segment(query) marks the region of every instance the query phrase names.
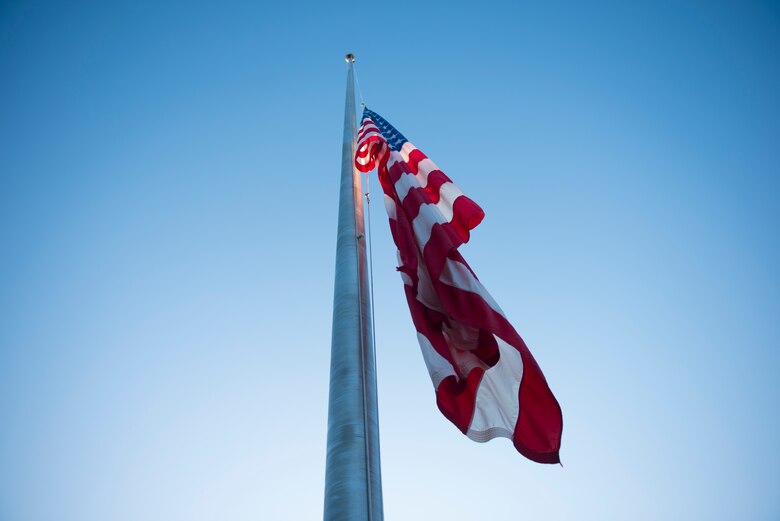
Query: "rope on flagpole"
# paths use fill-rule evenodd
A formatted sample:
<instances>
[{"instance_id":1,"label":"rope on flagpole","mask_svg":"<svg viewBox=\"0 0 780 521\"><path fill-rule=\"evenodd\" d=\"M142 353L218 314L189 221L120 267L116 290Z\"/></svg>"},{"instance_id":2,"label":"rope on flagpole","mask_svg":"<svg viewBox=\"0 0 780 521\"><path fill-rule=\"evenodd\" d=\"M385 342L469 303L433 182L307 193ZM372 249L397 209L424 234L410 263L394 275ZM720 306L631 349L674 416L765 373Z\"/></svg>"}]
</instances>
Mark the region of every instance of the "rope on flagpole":
<instances>
[{"instance_id":1,"label":"rope on flagpole","mask_svg":"<svg viewBox=\"0 0 780 521\"><path fill-rule=\"evenodd\" d=\"M372 246L373 240L371 228L370 193L369 171L365 173L366 184L366 191L365 195L366 201L366 209L368 225L367 230L368 262L369 292L372 331L372 355L374 362L375 373L379 371L376 370L376 350L375 327L374 302L373 267L373 259Z\"/></svg>"},{"instance_id":2,"label":"rope on flagpole","mask_svg":"<svg viewBox=\"0 0 780 521\"><path fill-rule=\"evenodd\" d=\"M374 302L373 263L373 238L371 222L370 199L370 192L369 171L365 173L366 184L366 190L365 194L366 204L366 217L368 222L366 232L366 239L368 262L368 271L369 293L368 297L371 322L371 348L370 353L373 369L373 396L377 397L377 377L378 371L376 357L376 344ZM369 494L369 521L373 519L373 498ZM375 413L378 422L378 409ZM374 457L370 452L368 457ZM371 479L369 479L369 488L371 485ZM371 487L368 491L371 493ZM367 415L365 420L368 421Z\"/></svg>"},{"instance_id":3,"label":"rope on flagpole","mask_svg":"<svg viewBox=\"0 0 780 521\"><path fill-rule=\"evenodd\" d=\"M373 274L373 261L372 244L371 223L370 200L370 184L369 171L365 173L366 189L365 195L366 203L366 210L368 223L367 234L368 258L370 298L370 306L372 330L372 347L373 349L372 356L374 360L374 367L376 372L376 351L375 328L374 303ZM355 81L360 99L362 109L366 109L366 104L361 89L357 71L353 61L353 70Z\"/></svg>"},{"instance_id":4,"label":"rope on flagpole","mask_svg":"<svg viewBox=\"0 0 780 521\"><path fill-rule=\"evenodd\" d=\"M367 384L366 358L370 356L373 369L373 396L376 397L376 346L373 281L373 265L370 202L369 176L366 172L366 191L364 195L366 199L366 217L368 221L367 230L364 223L364 241L367 251L368 302L366 303L370 314L371 333L370 350L366 348L365 344L368 339L361 333L361 372L364 378L362 387L363 399L363 419L366 459L366 488L367 492L368 516L367 521L374 521L373 488L372 484L373 476L371 472L372 468L371 462L374 456L369 438L369 424ZM357 88L361 103L361 110L366 107L356 70L354 55L351 55L350 63L355 84ZM360 325L361 331L365 331L362 311L360 317ZM358 297L361 302L360 307L363 308L362 297L362 292L359 292ZM379 414L375 410L375 415Z\"/></svg>"},{"instance_id":5,"label":"rope on flagpole","mask_svg":"<svg viewBox=\"0 0 780 521\"><path fill-rule=\"evenodd\" d=\"M369 431L368 397L366 386L367 373L366 368L366 357L367 353L364 317L363 314L364 304L366 304L371 313L372 345L373 343L373 309L372 298L369 293L367 304L363 302L363 292L359 289L358 294L359 307L360 347L361 354L360 359L362 386L361 384L364 446L366 461L366 490L367 512L367 521L373 521L373 509L371 463L372 455ZM357 236L358 241L363 240L365 246L369 242L368 231L364 229L364 233ZM354 66L354 55L350 54L348 56L354 79L357 84ZM357 285L361 286L360 268L359 266L357 272L358 276ZM367 272L370 278L371 269L369 264ZM355 145L355 137L353 128L353 148ZM356 219L356 229L360 229ZM362 103L362 93L360 97ZM355 218L359 218L356 213ZM358 89L360 95L359 84Z\"/></svg>"},{"instance_id":6,"label":"rope on flagpole","mask_svg":"<svg viewBox=\"0 0 780 521\"><path fill-rule=\"evenodd\" d=\"M366 104L362 94L362 90L361 90L358 76L356 68L353 61L352 67L353 65L353 70L355 81L360 99L361 103L361 108L365 108Z\"/></svg>"}]
</instances>

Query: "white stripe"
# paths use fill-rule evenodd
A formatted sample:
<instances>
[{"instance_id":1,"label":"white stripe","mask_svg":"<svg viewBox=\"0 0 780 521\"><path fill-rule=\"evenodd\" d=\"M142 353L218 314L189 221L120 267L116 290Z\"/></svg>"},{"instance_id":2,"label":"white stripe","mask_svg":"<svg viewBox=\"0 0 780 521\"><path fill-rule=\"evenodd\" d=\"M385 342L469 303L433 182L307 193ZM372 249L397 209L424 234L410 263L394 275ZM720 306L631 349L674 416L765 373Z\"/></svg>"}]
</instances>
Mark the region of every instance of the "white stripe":
<instances>
[{"instance_id":1,"label":"white stripe","mask_svg":"<svg viewBox=\"0 0 780 521\"><path fill-rule=\"evenodd\" d=\"M417 148L410 142L407 141L403 144L401 149L398 151L393 151L388 162L388 168L398 162L408 163L410 154Z\"/></svg>"},{"instance_id":2,"label":"white stripe","mask_svg":"<svg viewBox=\"0 0 780 521\"><path fill-rule=\"evenodd\" d=\"M358 131L358 135L362 133L369 132L379 132L379 130L375 125L369 124L365 124L361 126L361 127Z\"/></svg>"},{"instance_id":3,"label":"white stripe","mask_svg":"<svg viewBox=\"0 0 780 521\"><path fill-rule=\"evenodd\" d=\"M359 130L358 129L358 134L359 136L360 132L364 131L368 129L377 130L378 132L378 127L375 125L369 120L364 120L364 121Z\"/></svg>"},{"instance_id":4,"label":"white stripe","mask_svg":"<svg viewBox=\"0 0 780 521\"><path fill-rule=\"evenodd\" d=\"M420 174L404 173L399 177L394 186L400 200L403 201L408 194L409 190L413 188L423 188L427 187L428 181L428 172ZM448 201L453 200L463 193L451 182L446 182L440 186L439 192L440 194L440 200L438 204L445 202L444 206L446 206ZM436 164L431 167L436 170Z\"/></svg>"},{"instance_id":5,"label":"white stripe","mask_svg":"<svg viewBox=\"0 0 780 521\"><path fill-rule=\"evenodd\" d=\"M486 371L490 368L483 360L473 354L471 350L459 349L455 341L461 339L456 339L455 336L463 336L461 332L455 331L443 326L442 331L446 339L450 355L460 376L464 379L474 368L481 368ZM478 337L479 331L474 328L470 328L474 330L474 334ZM476 346L476 337L475 342L468 346L472 349ZM470 327L460 324L460 327L467 330Z\"/></svg>"},{"instance_id":6,"label":"white stripe","mask_svg":"<svg viewBox=\"0 0 780 521\"><path fill-rule=\"evenodd\" d=\"M429 203L420 206L418 215L414 219L412 223L418 245L422 251L430 238L434 224L443 224L451 222L454 214L454 201L463 194L453 183L445 183L440 189L440 201L436 204Z\"/></svg>"},{"instance_id":7,"label":"white stripe","mask_svg":"<svg viewBox=\"0 0 780 521\"><path fill-rule=\"evenodd\" d=\"M427 178L430 173L435 170L439 170L438 166L434 164L431 159L426 157L418 163L418 176L420 176L420 181L423 187L427 185ZM407 141L402 147L400 151L395 152L397 155L388 162L388 168L398 161L409 163L410 155L416 148L412 143Z\"/></svg>"},{"instance_id":8,"label":"white stripe","mask_svg":"<svg viewBox=\"0 0 780 521\"><path fill-rule=\"evenodd\" d=\"M446 377L456 374L450 363L435 350L429 340L422 333L418 332L417 335L423 357L432 381L435 389L441 382Z\"/></svg>"},{"instance_id":9,"label":"white stripe","mask_svg":"<svg viewBox=\"0 0 780 521\"><path fill-rule=\"evenodd\" d=\"M412 188L417 188L421 186L413 174L402 174L397 181L394 186L396 192L400 201L403 202L408 193Z\"/></svg>"},{"instance_id":10,"label":"white stripe","mask_svg":"<svg viewBox=\"0 0 780 521\"><path fill-rule=\"evenodd\" d=\"M437 223L442 224L449 222L441 212L437 209L436 205L430 204L425 204L420 206L419 213L412 223L414 234L420 250L423 250L429 239L432 232L433 225Z\"/></svg>"},{"instance_id":11,"label":"white stripe","mask_svg":"<svg viewBox=\"0 0 780 521\"><path fill-rule=\"evenodd\" d=\"M463 194L458 187L451 182L446 182L439 188L439 201L436 205L442 213L442 214L447 216L447 220L451 222L454 211L453 208L455 200Z\"/></svg>"},{"instance_id":12,"label":"white stripe","mask_svg":"<svg viewBox=\"0 0 780 521\"><path fill-rule=\"evenodd\" d=\"M361 140L357 142L357 148L359 149L363 148L368 140L371 136L378 136L381 138L380 143L386 143L386 142L382 136L382 134L379 134L375 132L370 132L364 136Z\"/></svg>"},{"instance_id":13,"label":"white stripe","mask_svg":"<svg viewBox=\"0 0 780 521\"><path fill-rule=\"evenodd\" d=\"M411 188L423 188L427 187L428 181L428 174L431 170L427 172L418 171L417 175L410 173L405 173L401 175L394 185L400 200L403 201ZM449 185L453 187L457 190L457 195L453 196L461 195L460 191L452 182L446 182L440 186L440 198L446 196L447 194L441 194L441 190ZM437 166L433 165L433 170L435 170Z\"/></svg>"},{"instance_id":14,"label":"white stripe","mask_svg":"<svg viewBox=\"0 0 780 521\"><path fill-rule=\"evenodd\" d=\"M387 166L388 170L394 165L399 162L406 162L400 152L391 149L388 159Z\"/></svg>"},{"instance_id":15,"label":"white stripe","mask_svg":"<svg viewBox=\"0 0 780 521\"><path fill-rule=\"evenodd\" d=\"M409 195L409 191L413 188L420 188L420 184L416 177L412 174L402 174L395 183L395 191L398 195L398 200L403 202L407 195Z\"/></svg>"},{"instance_id":16,"label":"white stripe","mask_svg":"<svg viewBox=\"0 0 780 521\"><path fill-rule=\"evenodd\" d=\"M440 312L444 312L440 304L440 300L433 287L430 276L428 273L423 261L418 254L418 264L417 268L418 286L416 299L425 306L431 309Z\"/></svg>"},{"instance_id":17,"label":"white stripe","mask_svg":"<svg viewBox=\"0 0 780 521\"><path fill-rule=\"evenodd\" d=\"M362 127L358 132L358 140L361 141L365 140L368 135L374 135L379 133L379 130L375 127Z\"/></svg>"},{"instance_id":18,"label":"white stripe","mask_svg":"<svg viewBox=\"0 0 780 521\"><path fill-rule=\"evenodd\" d=\"M370 161L370 155L368 155L364 158L358 157L356 157L356 162L361 165L365 165L369 163Z\"/></svg>"},{"instance_id":19,"label":"white stripe","mask_svg":"<svg viewBox=\"0 0 780 521\"><path fill-rule=\"evenodd\" d=\"M408 162L409 158L409 154L410 155L412 151L416 150L416 148L411 142L407 141L402 146L400 153L403 158L404 161Z\"/></svg>"},{"instance_id":20,"label":"white stripe","mask_svg":"<svg viewBox=\"0 0 780 521\"><path fill-rule=\"evenodd\" d=\"M500 352L500 358L497 364L486 371L481 381L476 395L475 408L471 423L467 432L467 436L474 441L484 442L497 437L504 437L512 439L515 427L519 414L519 389L523 374L523 363L519 352L513 347L494 335Z\"/></svg>"},{"instance_id":21,"label":"white stripe","mask_svg":"<svg viewBox=\"0 0 780 521\"><path fill-rule=\"evenodd\" d=\"M413 286L413 281L411 277L406 273L402 271L398 271L401 277L404 284L408 286ZM400 251L396 249L396 254L398 262L399 267L403 266L403 263L401 257Z\"/></svg>"},{"instance_id":22,"label":"white stripe","mask_svg":"<svg viewBox=\"0 0 780 521\"><path fill-rule=\"evenodd\" d=\"M442 273L439 279L440 282L465 291L474 293L482 297L489 306L500 315L505 316L498 303L492 297L482 284L472 273L465 264L448 258L445 263Z\"/></svg>"},{"instance_id":23,"label":"white stripe","mask_svg":"<svg viewBox=\"0 0 780 521\"><path fill-rule=\"evenodd\" d=\"M440 169L429 158L425 158L418 163L417 167L418 171L417 174L404 174L415 176L420 187L425 188L428 183L428 177L431 172ZM391 152L387 165L388 169L398 162L403 162L408 163L409 159L409 153L417 148L407 142L402 148L401 152L395 151ZM415 185L408 186L401 195L401 190L397 182L396 189L399 193L400 198L402 201L410 187Z\"/></svg>"},{"instance_id":24,"label":"white stripe","mask_svg":"<svg viewBox=\"0 0 780 521\"><path fill-rule=\"evenodd\" d=\"M439 169L430 159L426 158L418 163L418 172L416 176L422 187L427 187L428 177L431 172Z\"/></svg>"},{"instance_id":25,"label":"white stripe","mask_svg":"<svg viewBox=\"0 0 780 521\"><path fill-rule=\"evenodd\" d=\"M358 141L358 145L359 145L365 142L369 137L374 136L378 136L382 137L381 133L377 130L370 130L362 136Z\"/></svg>"},{"instance_id":26,"label":"white stripe","mask_svg":"<svg viewBox=\"0 0 780 521\"><path fill-rule=\"evenodd\" d=\"M389 218L393 220L397 220L397 215L396 204L394 199L384 194L384 201L387 214Z\"/></svg>"}]
</instances>

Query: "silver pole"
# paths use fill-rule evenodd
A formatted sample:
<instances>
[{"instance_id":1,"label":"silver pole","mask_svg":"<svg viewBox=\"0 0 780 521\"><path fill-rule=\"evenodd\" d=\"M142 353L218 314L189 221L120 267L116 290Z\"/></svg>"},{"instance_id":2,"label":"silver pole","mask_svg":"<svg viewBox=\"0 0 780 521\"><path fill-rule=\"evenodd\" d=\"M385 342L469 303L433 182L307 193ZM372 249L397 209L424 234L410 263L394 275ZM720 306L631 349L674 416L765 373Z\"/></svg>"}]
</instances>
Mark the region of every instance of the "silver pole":
<instances>
[{"instance_id":1,"label":"silver pole","mask_svg":"<svg viewBox=\"0 0 780 521\"><path fill-rule=\"evenodd\" d=\"M376 375L369 289L361 176L354 166L356 130L353 63L355 58L351 53L345 57L347 64L347 83L338 220L330 378L324 512L324 521L383 521L381 482Z\"/></svg>"}]
</instances>

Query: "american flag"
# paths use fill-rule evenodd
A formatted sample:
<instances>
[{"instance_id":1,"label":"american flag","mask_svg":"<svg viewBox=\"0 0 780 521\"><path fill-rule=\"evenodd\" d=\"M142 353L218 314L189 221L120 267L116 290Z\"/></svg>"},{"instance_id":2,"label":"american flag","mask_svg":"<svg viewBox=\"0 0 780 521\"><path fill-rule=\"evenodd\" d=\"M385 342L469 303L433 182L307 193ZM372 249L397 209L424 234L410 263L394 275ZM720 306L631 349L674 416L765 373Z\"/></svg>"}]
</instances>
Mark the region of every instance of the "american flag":
<instances>
[{"instance_id":1,"label":"american flag","mask_svg":"<svg viewBox=\"0 0 780 521\"><path fill-rule=\"evenodd\" d=\"M469 240L470 232L485 218L482 209L460 191L440 169L396 129L375 112L365 109L357 137L356 166L362 173L377 168L393 238L398 249L399 271L423 356L436 392L437 405L444 415L472 440L483 442L499 437L509 438L520 453L531 460L542 463L558 463L562 426L561 410L540 369L524 342L458 251L458 247Z\"/></svg>"}]
</instances>

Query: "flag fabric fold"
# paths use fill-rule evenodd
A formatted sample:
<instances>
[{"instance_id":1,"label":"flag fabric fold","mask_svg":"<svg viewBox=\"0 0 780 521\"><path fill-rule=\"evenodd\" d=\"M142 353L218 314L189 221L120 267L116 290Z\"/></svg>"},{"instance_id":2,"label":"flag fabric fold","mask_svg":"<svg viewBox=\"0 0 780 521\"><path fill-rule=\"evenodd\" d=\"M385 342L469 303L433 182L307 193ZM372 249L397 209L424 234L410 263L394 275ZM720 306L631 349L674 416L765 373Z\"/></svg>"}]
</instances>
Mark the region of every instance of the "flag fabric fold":
<instances>
[{"instance_id":1,"label":"flag fabric fold","mask_svg":"<svg viewBox=\"0 0 780 521\"><path fill-rule=\"evenodd\" d=\"M477 204L461 192L438 167L389 123L373 111L365 109L357 138L355 165L362 173L377 168L393 239L398 249L399 271L423 356L435 389L437 404L442 413L469 438L482 443L497 437L509 438L519 452L531 460L542 463L558 463L562 426L561 410L540 369L524 342L458 251L459 246L469 241L470 233L486 215Z\"/></svg>"}]
</instances>

